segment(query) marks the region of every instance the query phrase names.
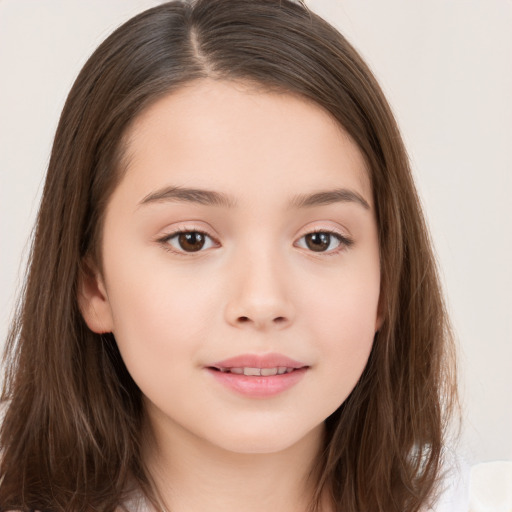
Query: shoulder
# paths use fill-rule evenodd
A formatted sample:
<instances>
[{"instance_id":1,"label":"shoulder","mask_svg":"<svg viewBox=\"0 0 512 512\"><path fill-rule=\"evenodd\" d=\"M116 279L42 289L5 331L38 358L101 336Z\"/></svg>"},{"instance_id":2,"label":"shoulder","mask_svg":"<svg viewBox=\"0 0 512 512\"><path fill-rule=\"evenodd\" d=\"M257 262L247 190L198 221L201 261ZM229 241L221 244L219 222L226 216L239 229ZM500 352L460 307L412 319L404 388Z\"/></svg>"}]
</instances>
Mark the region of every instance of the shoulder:
<instances>
[{"instance_id":1,"label":"shoulder","mask_svg":"<svg viewBox=\"0 0 512 512\"><path fill-rule=\"evenodd\" d=\"M429 509L429 512L469 512L469 495L470 473L470 466L461 458L451 453L446 459L443 477L439 490L439 496L437 501L433 508Z\"/></svg>"},{"instance_id":2,"label":"shoulder","mask_svg":"<svg viewBox=\"0 0 512 512\"><path fill-rule=\"evenodd\" d=\"M512 460L505 461L494 461L476 464L471 468L470 475L470 488L469 490L471 510L477 512L485 510L500 511L507 511L512 510Z\"/></svg>"},{"instance_id":3,"label":"shoulder","mask_svg":"<svg viewBox=\"0 0 512 512\"><path fill-rule=\"evenodd\" d=\"M114 512L157 512L154 508L150 503L140 491L133 491L127 496L125 500Z\"/></svg>"},{"instance_id":4,"label":"shoulder","mask_svg":"<svg viewBox=\"0 0 512 512\"><path fill-rule=\"evenodd\" d=\"M512 461L491 461L470 466L462 459L455 458L447 465L438 500L434 506L427 512L467 512L472 511L476 512L485 511L512 510Z\"/></svg>"}]
</instances>

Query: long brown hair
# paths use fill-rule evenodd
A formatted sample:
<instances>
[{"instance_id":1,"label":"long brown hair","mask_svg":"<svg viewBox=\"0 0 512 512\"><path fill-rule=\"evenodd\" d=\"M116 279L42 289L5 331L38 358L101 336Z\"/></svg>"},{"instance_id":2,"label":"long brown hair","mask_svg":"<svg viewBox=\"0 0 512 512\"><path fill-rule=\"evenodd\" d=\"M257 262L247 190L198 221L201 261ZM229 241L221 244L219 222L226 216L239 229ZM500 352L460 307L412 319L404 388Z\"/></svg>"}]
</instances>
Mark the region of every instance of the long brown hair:
<instances>
[{"instance_id":1,"label":"long brown hair","mask_svg":"<svg viewBox=\"0 0 512 512\"><path fill-rule=\"evenodd\" d=\"M367 160L377 214L381 260L381 303L385 319L361 378L347 400L326 421L326 440L316 468L317 487L310 509L317 510L322 491L328 490L337 511L414 512L433 499L441 468L444 434L455 395L453 345L430 242L400 134L387 102L367 65L339 32L300 3L283 0L199 0L195 2L168 2L136 16L113 33L92 55L77 78L65 105L55 137L33 243L27 280L16 319L10 329L5 355L6 374L2 399L8 402L0 434L0 510L115 510L132 484L154 500L149 477L141 460L140 437L144 415L141 394L125 368L112 334L98 335L87 329L76 300L85 256L92 256L101 264L100 246L102 219L110 195L122 176L123 136L130 124L147 105L186 83L203 78L248 81L265 89L292 92L321 106L335 118L357 144Z\"/></svg>"}]
</instances>

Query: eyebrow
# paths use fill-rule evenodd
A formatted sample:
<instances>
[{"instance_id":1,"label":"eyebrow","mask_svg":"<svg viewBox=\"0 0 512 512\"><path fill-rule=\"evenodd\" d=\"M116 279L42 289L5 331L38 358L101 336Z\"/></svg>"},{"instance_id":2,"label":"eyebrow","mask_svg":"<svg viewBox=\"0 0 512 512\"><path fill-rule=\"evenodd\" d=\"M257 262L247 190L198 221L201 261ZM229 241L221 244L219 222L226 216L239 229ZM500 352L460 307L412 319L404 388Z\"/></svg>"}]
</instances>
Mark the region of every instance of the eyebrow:
<instances>
[{"instance_id":1,"label":"eyebrow","mask_svg":"<svg viewBox=\"0 0 512 512\"><path fill-rule=\"evenodd\" d=\"M353 202L362 206L366 209L370 211L370 205L360 194L352 190L343 188L341 188L332 190L322 191L310 194L299 194L292 199L290 206L294 208L301 208L327 205L335 203Z\"/></svg>"},{"instance_id":2,"label":"eyebrow","mask_svg":"<svg viewBox=\"0 0 512 512\"><path fill-rule=\"evenodd\" d=\"M216 206L228 208L232 208L236 206L236 202L229 196L223 193L204 189L177 187L179 186L169 186L158 190L149 194L143 198L139 205L144 205L157 202L165 202L170 201L183 202L187 202L210 206Z\"/></svg>"},{"instance_id":3,"label":"eyebrow","mask_svg":"<svg viewBox=\"0 0 512 512\"><path fill-rule=\"evenodd\" d=\"M237 203L235 199L228 195L220 192L204 189L180 187L178 186L168 186L151 193L144 197L138 206L154 203L171 201L172 202L185 202L217 207L232 208L236 207ZM309 194L299 194L293 197L289 204L289 208L297 209L334 204L335 203L355 203L361 205L365 209L370 210L370 205L360 194L352 190L343 188L321 191Z\"/></svg>"}]
</instances>

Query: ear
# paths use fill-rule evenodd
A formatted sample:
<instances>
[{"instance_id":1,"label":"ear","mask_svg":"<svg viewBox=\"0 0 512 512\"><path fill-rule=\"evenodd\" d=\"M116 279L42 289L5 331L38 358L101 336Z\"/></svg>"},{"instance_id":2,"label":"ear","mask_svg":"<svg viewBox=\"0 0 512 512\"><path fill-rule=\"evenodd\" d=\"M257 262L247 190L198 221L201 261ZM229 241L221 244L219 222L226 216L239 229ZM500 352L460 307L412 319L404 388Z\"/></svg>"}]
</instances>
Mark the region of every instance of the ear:
<instances>
[{"instance_id":1,"label":"ear","mask_svg":"<svg viewBox=\"0 0 512 512\"><path fill-rule=\"evenodd\" d=\"M89 328L94 332L99 334L113 331L113 317L104 281L96 266L86 259L82 262L82 266L78 286L78 304L83 317Z\"/></svg>"},{"instance_id":2,"label":"ear","mask_svg":"<svg viewBox=\"0 0 512 512\"><path fill-rule=\"evenodd\" d=\"M377 314L375 326L375 333L377 333L381 328L383 324L384 320L384 316L379 307L379 310Z\"/></svg>"},{"instance_id":3,"label":"ear","mask_svg":"<svg viewBox=\"0 0 512 512\"><path fill-rule=\"evenodd\" d=\"M377 308L377 312L375 326L375 333L377 333L381 328L384 322L385 317L384 296L384 295L381 289L381 291L379 297Z\"/></svg>"}]
</instances>

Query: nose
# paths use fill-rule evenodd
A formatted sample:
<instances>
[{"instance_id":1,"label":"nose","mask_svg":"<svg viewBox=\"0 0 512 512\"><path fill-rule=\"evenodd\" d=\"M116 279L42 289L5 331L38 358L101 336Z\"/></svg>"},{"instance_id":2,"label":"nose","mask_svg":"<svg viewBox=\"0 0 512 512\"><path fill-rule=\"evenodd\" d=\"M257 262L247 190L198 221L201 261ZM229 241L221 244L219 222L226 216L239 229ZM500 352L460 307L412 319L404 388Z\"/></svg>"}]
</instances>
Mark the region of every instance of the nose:
<instances>
[{"instance_id":1,"label":"nose","mask_svg":"<svg viewBox=\"0 0 512 512\"><path fill-rule=\"evenodd\" d=\"M248 257L241 257L238 264L233 265L230 280L230 296L226 305L225 312L226 321L233 326L240 328L250 328L259 330L278 329L283 329L289 326L294 320L295 310L290 288L287 284L288 275L284 262L270 253L263 253L260 250L259 254L253 254Z\"/></svg>"}]
</instances>

